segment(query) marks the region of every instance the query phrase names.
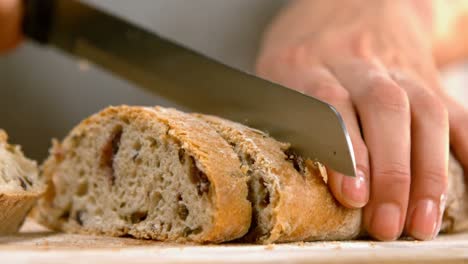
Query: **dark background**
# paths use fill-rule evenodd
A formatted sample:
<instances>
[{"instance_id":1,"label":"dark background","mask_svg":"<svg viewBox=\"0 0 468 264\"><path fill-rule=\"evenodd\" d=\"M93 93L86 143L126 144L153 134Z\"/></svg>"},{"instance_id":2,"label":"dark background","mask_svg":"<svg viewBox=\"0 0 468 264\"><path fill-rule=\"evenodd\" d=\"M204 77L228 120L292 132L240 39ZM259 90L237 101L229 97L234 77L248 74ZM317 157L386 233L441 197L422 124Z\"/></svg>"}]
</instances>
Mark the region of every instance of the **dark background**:
<instances>
[{"instance_id":1,"label":"dark background","mask_svg":"<svg viewBox=\"0 0 468 264\"><path fill-rule=\"evenodd\" d=\"M0 58L0 128L6 129L10 135L11 141L22 145L27 155L40 161L46 157L52 137L61 138L82 119L107 106L120 104L139 105L168 105L168 103L155 96L110 75L105 72L90 65L86 70L80 70L80 63L75 59L67 57L52 49L40 47L30 43L26 43L10 54ZM262 32L270 20L287 0L139 0L135 1L123 0L88 0L87 2L119 15L129 20L223 62L246 71L251 71ZM448 74L447 83L461 101L468 102L468 75Z\"/></svg>"},{"instance_id":2,"label":"dark background","mask_svg":"<svg viewBox=\"0 0 468 264\"><path fill-rule=\"evenodd\" d=\"M40 161L45 158L52 137L62 138L72 127L85 117L109 105L127 104L132 105L168 105L168 103L124 81L118 79L91 65L86 71L80 70L80 63L75 58L67 57L53 49L40 47L30 43L26 43L9 55L0 58L0 128L4 128L10 135L11 141L22 145L27 155ZM175 40L232 66L250 71L256 54L259 40L264 27L285 1L281 0L142 0L135 1L120 0L95 0L86 2L100 7L171 39Z\"/></svg>"}]
</instances>

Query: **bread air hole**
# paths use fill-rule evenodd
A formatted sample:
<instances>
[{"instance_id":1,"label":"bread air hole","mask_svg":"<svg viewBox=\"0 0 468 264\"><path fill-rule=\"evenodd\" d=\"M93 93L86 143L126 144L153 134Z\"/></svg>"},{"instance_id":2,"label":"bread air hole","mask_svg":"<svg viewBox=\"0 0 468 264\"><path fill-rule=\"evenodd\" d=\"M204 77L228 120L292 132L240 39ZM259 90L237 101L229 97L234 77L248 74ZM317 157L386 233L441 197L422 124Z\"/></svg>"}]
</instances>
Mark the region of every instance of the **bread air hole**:
<instances>
[{"instance_id":1,"label":"bread air hole","mask_svg":"<svg viewBox=\"0 0 468 264\"><path fill-rule=\"evenodd\" d=\"M270 203L270 194L265 181L263 178L260 178L259 181L259 188L258 193L259 199L258 203L261 208L263 208L267 207Z\"/></svg>"},{"instance_id":2,"label":"bread air hole","mask_svg":"<svg viewBox=\"0 0 468 264\"><path fill-rule=\"evenodd\" d=\"M130 215L129 220L132 224L136 224L146 220L148 215L148 212L146 211L136 211Z\"/></svg>"},{"instance_id":3,"label":"bread air hole","mask_svg":"<svg viewBox=\"0 0 468 264\"><path fill-rule=\"evenodd\" d=\"M154 204L156 207L162 199L163 198L161 193L159 192L154 192L150 195L151 203Z\"/></svg>"},{"instance_id":4,"label":"bread air hole","mask_svg":"<svg viewBox=\"0 0 468 264\"><path fill-rule=\"evenodd\" d=\"M235 142L229 141L228 142L235 152L237 154L238 158L241 162L241 169L242 173L248 176L252 176L253 172L253 166L255 163L255 161L249 153L244 153L240 150L238 145Z\"/></svg>"},{"instance_id":5,"label":"bread air hole","mask_svg":"<svg viewBox=\"0 0 468 264\"><path fill-rule=\"evenodd\" d=\"M81 226L83 226L84 222L84 216L85 212L83 210L79 210L75 212L74 219L77 224Z\"/></svg>"},{"instance_id":6,"label":"bread air hole","mask_svg":"<svg viewBox=\"0 0 468 264\"><path fill-rule=\"evenodd\" d=\"M81 197L87 194L88 192L88 181L81 181L78 186L76 190L76 195L79 197Z\"/></svg>"},{"instance_id":7,"label":"bread air hole","mask_svg":"<svg viewBox=\"0 0 468 264\"><path fill-rule=\"evenodd\" d=\"M178 152L178 157L181 164L185 164L186 155L185 154L185 150L182 148L180 148Z\"/></svg>"},{"instance_id":8,"label":"bread air hole","mask_svg":"<svg viewBox=\"0 0 468 264\"><path fill-rule=\"evenodd\" d=\"M65 210L60 216L59 219L63 221L67 221L70 217L70 212L69 210Z\"/></svg>"},{"instance_id":9,"label":"bread air hole","mask_svg":"<svg viewBox=\"0 0 468 264\"><path fill-rule=\"evenodd\" d=\"M180 219L184 221L186 220L189 214L189 211L187 207L183 202L183 199L181 194L180 193L177 197L178 202L177 209L177 214Z\"/></svg>"},{"instance_id":10,"label":"bread air hole","mask_svg":"<svg viewBox=\"0 0 468 264\"><path fill-rule=\"evenodd\" d=\"M123 127L119 125L114 128L109 139L102 149L101 157L100 162L100 167L105 170L110 183L112 186L115 182L115 173L113 164L114 158L119 151L120 143L123 131Z\"/></svg>"},{"instance_id":11,"label":"bread air hole","mask_svg":"<svg viewBox=\"0 0 468 264\"><path fill-rule=\"evenodd\" d=\"M157 142L159 141L154 138L149 137L148 140L150 143L150 148L159 148L160 144L161 143Z\"/></svg>"},{"instance_id":12,"label":"bread air hole","mask_svg":"<svg viewBox=\"0 0 468 264\"><path fill-rule=\"evenodd\" d=\"M142 148L142 143L141 145L140 141L135 141L133 145L133 150L132 161L139 165L141 164L142 160L139 156L141 148Z\"/></svg>"},{"instance_id":13,"label":"bread air hole","mask_svg":"<svg viewBox=\"0 0 468 264\"><path fill-rule=\"evenodd\" d=\"M198 227L193 229L189 227L185 227L183 231L183 236L186 237L190 236L191 235L195 235L200 233L204 230L203 229L202 227Z\"/></svg>"},{"instance_id":14,"label":"bread air hole","mask_svg":"<svg viewBox=\"0 0 468 264\"><path fill-rule=\"evenodd\" d=\"M306 168L304 159L296 153L293 149L290 148L285 151L284 150L285 157L286 155L285 160L291 162L295 170L304 175L306 171Z\"/></svg>"},{"instance_id":15,"label":"bread air hole","mask_svg":"<svg viewBox=\"0 0 468 264\"><path fill-rule=\"evenodd\" d=\"M197 167L196 163L194 158L190 156L190 161L189 174L190 180L196 187L198 195L200 196L204 194L209 192L210 186L210 182L208 179L207 175Z\"/></svg>"},{"instance_id":16,"label":"bread air hole","mask_svg":"<svg viewBox=\"0 0 468 264\"><path fill-rule=\"evenodd\" d=\"M27 190L28 188L28 187L25 180L21 177L17 178L19 179L20 185L23 190Z\"/></svg>"},{"instance_id":17,"label":"bread air hole","mask_svg":"<svg viewBox=\"0 0 468 264\"><path fill-rule=\"evenodd\" d=\"M253 186L258 185L258 181L254 184L253 182L249 182L248 189L248 200L253 202L256 206L253 206L251 222L247 237L246 236L247 241L254 240L264 236L269 232L263 228L259 224L261 206L259 204L262 199L262 194L261 196L260 191L257 191L258 187ZM249 180L252 181L253 179Z\"/></svg>"},{"instance_id":18,"label":"bread air hole","mask_svg":"<svg viewBox=\"0 0 468 264\"><path fill-rule=\"evenodd\" d=\"M242 163L244 163L249 166L250 166L254 165L255 161L250 154L247 153L247 155L246 153L244 159L242 159Z\"/></svg>"},{"instance_id":19,"label":"bread air hole","mask_svg":"<svg viewBox=\"0 0 468 264\"><path fill-rule=\"evenodd\" d=\"M177 213L180 219L184 221L186 220L189 214L189 211L185 204L179 204L177 208Z\"/></svg>"}]
</instances>

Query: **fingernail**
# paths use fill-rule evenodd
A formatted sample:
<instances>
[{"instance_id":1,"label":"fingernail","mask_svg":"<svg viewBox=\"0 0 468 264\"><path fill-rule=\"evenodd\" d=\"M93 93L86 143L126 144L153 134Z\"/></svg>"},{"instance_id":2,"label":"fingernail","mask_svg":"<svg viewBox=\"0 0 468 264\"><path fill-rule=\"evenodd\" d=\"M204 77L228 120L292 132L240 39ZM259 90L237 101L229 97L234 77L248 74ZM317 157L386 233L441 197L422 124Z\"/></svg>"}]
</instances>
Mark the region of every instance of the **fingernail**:
<instances>
[{"instance_id":1,"label":"fingernail","mask_svg":"<svg viewBox=\"0 0 468 264\"><path fill-rule=\"evenodd\" d=\"M356 177L343 176L341 186L341 190L344 198L351 206L356 207L363 207L368 201L368 188L367 179L362 171L358 170Z\"/></svg>"},{"instance_id":2,"label":"fingernail","mask_svg":"<svg viewBox=\"0 0 468 264\"><path fill-rule=\"evenodd\" d=\"M416 206L413 213L409 232L411 236L417 239L422 240L426 240L431 239L436 236L439 215L438 214L438 209L436 203L432 200L428 199L424 199L417 202Z\"/></svg>"},{"instance_id":3,"label":"fingernail","mask_svg":"<svg viewBox=\"0 0 468 264\"><path fill-rule=\"evenodd\" d=\"M400 234L401 230L400 225L401 212L400 207L393 203L383 203L376 208L373 213L372 218L371 224L371 228L370 232L378 239L383 240L393 240L397 239Z\"/></svg>"},{"instance_id":4,"label":"fingernail","mask_svg":"<svg viewBox=\"0 0 468 264\"><path fill-rule=\"evenodd\" d=\"M446 194L442 194L440 198L438 216L438 221L437 225L436 230L433 237L434 238L439 234L441 227L446 204L447 196Z\"/></svg>"}]
</instances>

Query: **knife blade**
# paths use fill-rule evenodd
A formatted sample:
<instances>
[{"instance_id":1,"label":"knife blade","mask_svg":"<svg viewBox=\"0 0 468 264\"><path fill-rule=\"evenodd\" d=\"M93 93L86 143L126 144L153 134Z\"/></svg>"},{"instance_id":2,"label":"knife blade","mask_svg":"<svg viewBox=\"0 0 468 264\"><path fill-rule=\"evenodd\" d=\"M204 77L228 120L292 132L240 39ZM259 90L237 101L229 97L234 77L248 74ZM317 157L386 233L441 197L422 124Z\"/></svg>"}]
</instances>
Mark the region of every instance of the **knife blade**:
<instances>
[{"instance_id":1,"label":"knife blade","mask_svg":"<svg viewBox=\"0 0 468 264\"><path fill-rule=\"evenodd\" d=\"M78 58L85 59L124 79L132 82L180 105L191 111L216 115L239 122L266 132L279 140L291 143L293 148L301 155L318 160L334 170L350 176L355 176L355 161L351 142L342 118L331 105L293 90L234 69L142 28L79 1L61 0L25 0L25 15L23 25L25 35L42 44L48 44Z\"/></svg>"}]
</instances>

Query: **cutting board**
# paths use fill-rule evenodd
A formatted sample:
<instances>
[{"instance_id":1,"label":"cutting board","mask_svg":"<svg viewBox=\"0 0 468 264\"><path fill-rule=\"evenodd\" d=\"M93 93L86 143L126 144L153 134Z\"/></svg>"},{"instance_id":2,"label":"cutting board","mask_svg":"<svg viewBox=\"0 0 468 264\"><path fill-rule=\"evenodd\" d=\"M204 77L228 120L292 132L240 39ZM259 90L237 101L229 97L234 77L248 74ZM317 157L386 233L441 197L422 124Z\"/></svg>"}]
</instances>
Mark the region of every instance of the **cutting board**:
<instances>
[{"instance_id":1,"label":"cutting board","mask_svg":"<svg viewBox=\"0 0 468 264\"><path fill-rule=\"evenodd\" d=\"M212 245L189 245L173 244L128 238L119 238L58 233L48 230L29 219L19 234L4 237L0 237L0 263L45 263L50 264L61 263L110 263L114 264L129 263L133 264L148 263L376 263L468 263L468 233L439 236L436 240L427 242L413 241L379 242L370 241L318 242L265 245L248 245L234 244Z\"/></svg>"}]
</instances>

